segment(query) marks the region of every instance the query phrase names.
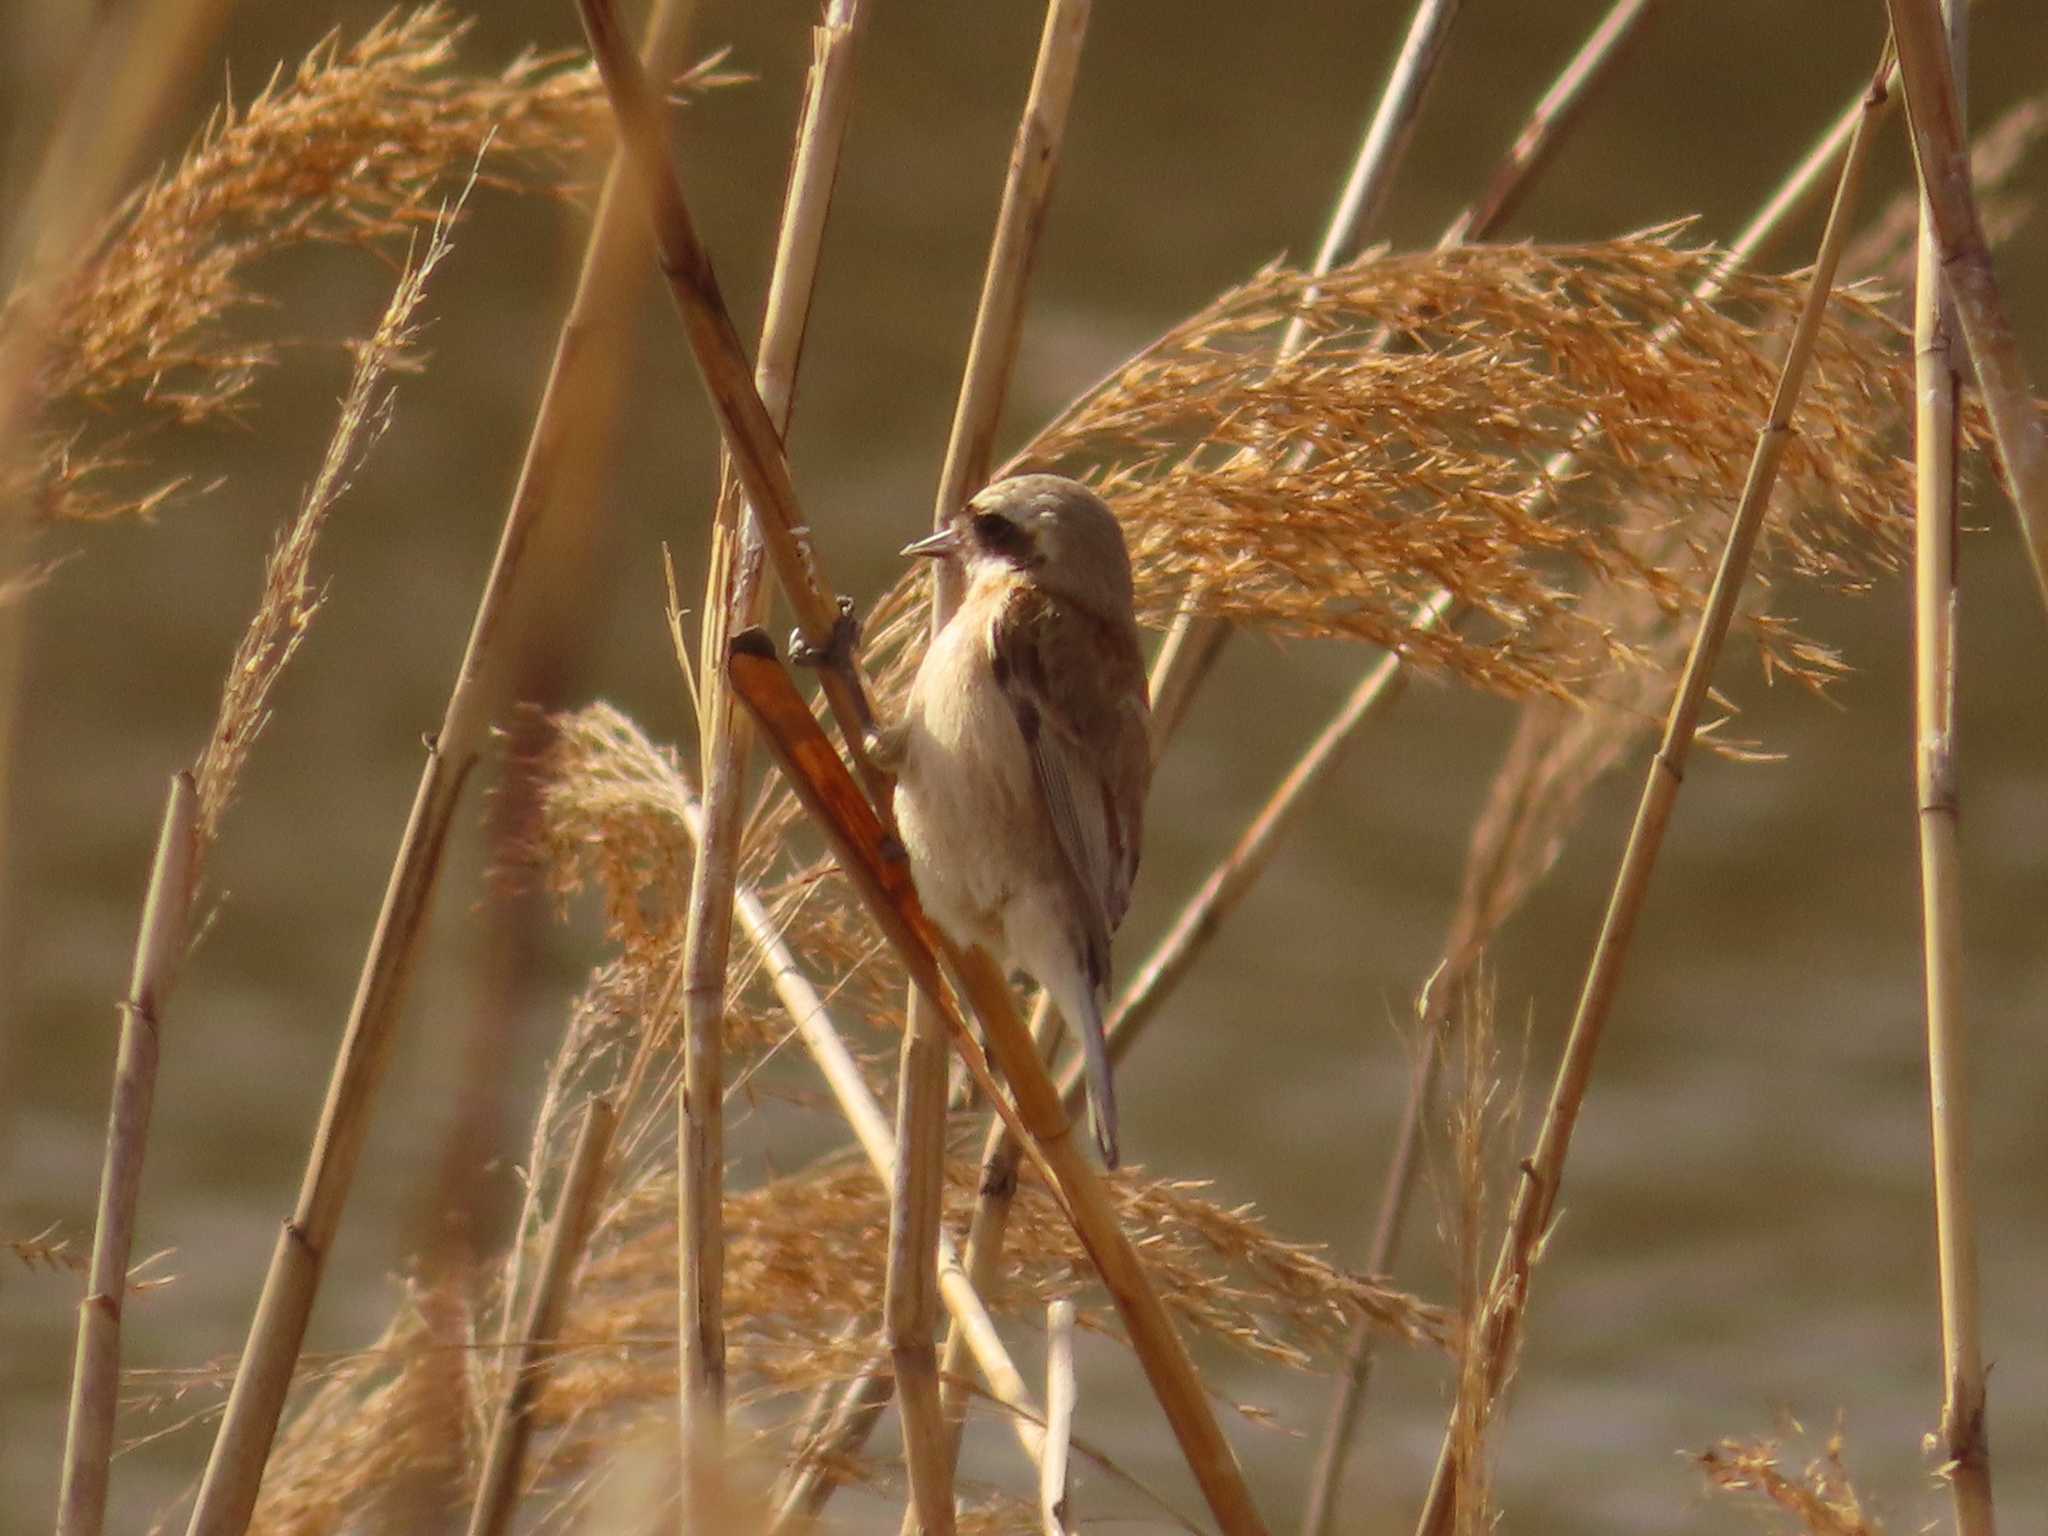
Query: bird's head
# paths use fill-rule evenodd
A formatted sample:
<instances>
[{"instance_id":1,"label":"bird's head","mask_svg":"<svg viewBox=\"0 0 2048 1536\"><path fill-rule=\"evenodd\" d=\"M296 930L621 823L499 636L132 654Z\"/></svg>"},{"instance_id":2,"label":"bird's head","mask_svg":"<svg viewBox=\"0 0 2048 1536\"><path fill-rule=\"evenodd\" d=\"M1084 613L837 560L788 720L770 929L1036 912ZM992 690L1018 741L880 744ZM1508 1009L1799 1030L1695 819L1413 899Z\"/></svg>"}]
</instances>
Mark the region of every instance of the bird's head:
<instances>
[{"instance_id":1,"label":"bird's head","mask_svg":"<svg viewBox=\"0 0 2048 1536\"><path fill-rule=\"evenodd\" d=\"M1058 475L1032 474L995 482L974 496L936 532L905 547L904 555L959 558L969 583L986 574L1018 573L1045 589L1107 616L1129 616L1134 602L1130 561L1120 525L1103 501L1082 484Z\"/></svg>"}]
</instances>

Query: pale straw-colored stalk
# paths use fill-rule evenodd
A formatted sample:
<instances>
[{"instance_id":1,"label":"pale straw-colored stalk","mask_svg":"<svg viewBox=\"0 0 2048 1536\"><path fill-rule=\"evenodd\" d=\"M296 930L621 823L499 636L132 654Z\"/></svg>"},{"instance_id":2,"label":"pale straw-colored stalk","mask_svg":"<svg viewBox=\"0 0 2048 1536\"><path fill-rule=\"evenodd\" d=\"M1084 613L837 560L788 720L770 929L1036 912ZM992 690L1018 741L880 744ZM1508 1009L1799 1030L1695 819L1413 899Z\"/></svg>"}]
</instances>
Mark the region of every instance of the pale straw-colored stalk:
<instances>
[{"instance_id":1,"label":"pale straw-colored stalk","mask_svg":"<svg viewBox=\"0 0 2048 1536\"><path fill-rule=\"evenodd\" d=\"M1995 1529L1987 1427L1975 1216L1971 1185L1971 1103L1964 969L1956 720L1958 669L1958 451L1962 372L1937 230L1923 198L1917 249L1914 324L1916 358L1915 697L1914 751L1921 876L1924 977L1943 1368L1940 1450L1961 1536L1990 1536ZM1947 44L1950 61L1959 71L1966 57L1966 5L1947 0Z\"/></svg>"},{"instance_id":2,"label":"pale straw-colored stalk","mask_svg":"<svg viewBox=\"0 0 2048 1536\"><path fill-rule=\"evenodd\" d=\"M946 957L990 1045L985 1061L941 977L935 946L945 948L924 918L900 861L888 859L882 828L775 657L765 635L738 636L727 659L737 695L749 707L797 797L831 843L836 860L942 1022L985 1093L1017 1130L1029 1156L1045 1175L1125 1324L1126 1333L1211 1512L1228 1536L1265 1530L1202 1382L1131 1241L1122 1230L1102 1179L1074 1136L1074 1124L1044 1068L1003 977L980 950ZM1011 1089L1006 1101L990 1074L991 1059Z\"/></svg>"},{"instance_id":3,"label":"pale straw-colored stalk","mask_svg":"<svg viewBox=\"0 0 2048 1536\"><path fill-rule=\"evenodd\" d=\"M594 362L593 340L612 331L623 272L639 246L617 156L606 183L493 562L439 731L429 738L427 758L360 978L297 1204L281 1233L189 1523L188 1536L239 1536L247 1527L318 1287L369 1127L369 1114L386 1066L459 795L487 743L489 699L485 685L506 645L505 620L516 611L535 523L550 511L549 493L562 460L589 427L579 375ZM647 61L664 76L679 66L687 5L682 0L657 0L648 24Z\"/></svg>"},{"instance_id":4,"label":"pale straw-colored stalk","mask_svg":"<svg viewBox=\"0 0 2048 1536\"><path fill-rule=\"evenodd\" d=\"M158 1071L163 1004L175 980L189 936L197 841L198 795L191 774L173 774L145 899L127 994L120 1003L121 1026L87 1292L81 1303L56 1526L59 1536L95 1536L103 1528L120 1385L121 1333L142 1173Z\"/></svg>"},{"instance_id":5,"label":"pale straw-colored stalk","mask_svg":"<svg viewBox=\"0 0 2048 1536\"><path fill-rule=\"evenodd\" d=\"M1390 1274L1398 1254L1430 1099L1433 1095L1440 1054L1430 1045L1457 990L1458 977L1441 971L1433 979L1423 1021L1423 1046L1415 1063L1382 1190L1364 1266L1368 1274ZM1693 291L1698 303L1712 302L1732 273L1746 265L1806 207L1845 154L1857 128L1870 112L1867 87L1849 102L1731 242L1714 276ZM1326 1531L1362 1407L1376 1342L1369 1327L1356 1326L1348 1343L1346 1365L1336 1384L1302 1525L1303 1536L1320 1536ZM1882 82L1887 107L1894 63ZM1463 948L1453 943L1446 951L1454 959Z\"/></svg>"},{"instance_id":6,"label":"pale straw-colored stalk","mask_svg":"<svg viewBox=\"0 0 2048 1536\"><path fill-rule=\"evenodd\" d=\"M1891 53L1890 42L1866 97L1868 108L1850 143L1801 313L1789 346L1768 419L1761 429L1748 476L1645 786L1533 1151L1525 1160L1491 1283L1483 1343L1486 1398L1497 1401L1517 1350L1538 1246L1549 1229L1571 1140L1668 822L1672 813L1719 652L1738 603L1778 469L1792 434L1792 415L1818 337L1881 110ZM1417 1529L1420 1536L1447 1536L1456 1523L1458 1475L1455 1423L1446 1435Z\"/></svg>"},{"instance_id":7,"label":"pale straw-colored stalk","mask_svg":"<svg viewBox=\"0 0 2048 1536\"><path fill-rule=\"evenodd\" d=\"M921 1526L928 1536L953 1528L953 1480L964 1401L941 1399L935 1292L948 1099L946 1038L943 1027L919 989L912 987L906 1003L906 1027L900 1054L896 1177L892 1200L885 1329L897 1370L897 1398L913 1495L901 1528L909 1536ZM933 509L933 527L943 524L986 482L1021 335L1029 280L1048 213L1091 11L1091 0L1049 0L1033 72L1010 155L1001 202ZM931 631L939 632L959 602L961 574L956 561L941 560L933 571Z\"/></svg>"},{"instance_id":8,"label":"pale straw-colored stalk","mask_svg":"<svg viewBox=\"0 0 2048 1536\"><path fill-rule=\"evenodd\" d=\"M1364 241L1380 212L1411 138L1427 90L1442 59L1460 5L1442 0L1418 0L1400 51L1324 233L1311 270L1317 276L1327 273ZM1199 594L1191 594L1156 656L1149 683L1155 760L1181 724L1197 687L1211 668L1229 632L1224 621L1199 613ZM1298 318L1284 334L1277 361L1285 363L1307 342L1306 324Z\"/></svg>"},{"instance_id":9,"label":"pale straw-colored stalk","mask_svg":"<svg viewBox=\"0 0 2048 1536\"><path fill-rule=\"evenodd\" d=\"M2044 602L2048 602L2048 427L2040 418L2017 338L2000 291L1974 191L1960 93L1946 40L1940 0L1888 0L1921 185L1936 246L1937 263L1966 346L1990 423L1994 447Z\"/></svg>"},{"instance_id":10,"label":"pale straw-colored stalk","mask_svg":"<svg viewBox=\"0 0 2048 1536\"><path fill-rule=\"evenodd\" d=\"M1072 1517L1068 1473L1069 1454L1078 1389L1074 1359L1075 1303L1065 1297L1048 1304L1045 1452L1041 1465L1039 1504L1044 1536L1074 1536L1077 1526Z\"/></svg>"},{"instance_id":11,"label":"pale straw-colored stalk","mask_svg":"<svg viewBox=\"0 0 2048 1536\"><path fill-rule=\"evenodd\" d=\"M616 1120L614 1107L601 1097L587 1103L565 1172L555 1218L546 1241L541 1268L518 1340L512 1349L504 1396L495 1418L467 1536L503 1536L516 1505L531 1428L530 1409L543 1388L572 1287L572 1281L593 1224Z\"/></svg>"},{"instance_id":12,"label":"pale straw-colored stalk","mask_svg":"<svg viewBox=\"0 0 2048 1536\"><path fill-rule=\"evenodd\" d=\"M681 319L691 352L719 425L724 447L759 525L767 555L806 644L822 655L838 655L834 642L841 613L816 551L813 528L799 505L780 433L762 398L686 198L667 142L659 99L621 32L611 0L577 0L584 31L617 118L622 154L641 191L659 266ZM865 692L850 656L819 670L822 692L871 799L886 804L888 781L868 758Z\"/></svg>"},{"instance_id":13,"label":"pale straw-colored stalk","mask_svg":"<svg viewBox=\"0 0 2048 1536\"><path fill-rule=\"evenodd\" d=\"M800 1462L786 1492L777 1504L769 1536L810 1530L832 1491L839 1485L837 1466L867 1441L893 1394L894 1374L884 1359L879 1358L848 1385L815 1437L800 1449Z\"/></svg>"},{"instance_id":14,"label":"pale straw-colored stalk","mask_svg":"<svg viewBox=\"0 0 2048 1536\"><path fill-rule=\"evenodd\" d=\"M752 733L731 700L721 668L703 668L697 705L705 820L692 873L682 961L685 1038L684 1092L678 1096L680 1233L679 1307L683 1365L680 1387L690 1443L714 1451L724 1416L723 1258L724 1096L723 1042L734 898ZM754 377L775 431L786 440L830 204L851 107L853 68L865 15L864 0L835 0L814 37L814 54L799 122ZM728 454L722 466L703 612L702 656L720 655L730 635L761 621L768 600L759 517L742 500Z\"/></svg>"}]
</instances>

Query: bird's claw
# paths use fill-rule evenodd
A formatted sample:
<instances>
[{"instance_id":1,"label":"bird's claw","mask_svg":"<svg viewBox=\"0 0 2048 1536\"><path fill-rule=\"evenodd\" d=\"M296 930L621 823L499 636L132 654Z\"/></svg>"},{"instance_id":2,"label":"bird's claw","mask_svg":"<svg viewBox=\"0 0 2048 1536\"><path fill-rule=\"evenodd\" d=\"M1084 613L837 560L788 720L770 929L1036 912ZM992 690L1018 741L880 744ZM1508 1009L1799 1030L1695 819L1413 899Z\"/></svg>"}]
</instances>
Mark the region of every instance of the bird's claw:
<instances>
[{"instance_id":1,"label":"bird's claw","mask_svg":"<svg viewBox=\"0 0 2048 1536\"><path fill-rule=\"evenodd\" d=\"M837 599L838 614L832 626L830 638L823 647L811 645L800 628L792 631L789 646L789 658L792 665L813 669L831 669L850 673L863 630L851 597L842 596Z\"/></svg>"}]
</instances>

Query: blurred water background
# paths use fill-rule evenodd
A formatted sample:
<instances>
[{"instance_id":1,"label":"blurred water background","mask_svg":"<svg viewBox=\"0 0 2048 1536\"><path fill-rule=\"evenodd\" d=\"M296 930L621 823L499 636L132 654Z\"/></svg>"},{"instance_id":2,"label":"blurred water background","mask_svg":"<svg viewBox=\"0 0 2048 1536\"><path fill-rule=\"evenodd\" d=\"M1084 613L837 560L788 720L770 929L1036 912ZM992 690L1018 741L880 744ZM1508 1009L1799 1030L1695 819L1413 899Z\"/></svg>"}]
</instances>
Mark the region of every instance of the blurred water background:
<instances>
[{"instance_id":1,"label":"blurred water background","mask_svg":"<svg viewBox=\"0 0 2048 1536\"><path fill-rule=\"evenodd\" d=\"M1705 1498L1680 1452L1793 1415L1823 1431L1844 1414L1853 1469L1895 1531L1946 1515L1921 1446L1940 1399L1920 1007L1906 584L1858 597L1780 596L1856 664L1828 704L1764 684L1746 647L1733 647L1722 677L1778 764L1700 763L1683 796L1575 1148L1496 1476L1510 1527L1525 1532L1736 1531L1751 1517ZM288 1209L383 881L486 569L582 237L583 215L559 201L482 191L429 298L431 356L317 558L329 602L284 687L213 866L222 908L172 1003L137 1251L172 1248L176 1281L131 1307L127 1357L136 1367L189 1368L239 1349L278 1220ZM0 1073L0 1235L90 1230L116 1017L165 779L200 743L271 538L313 472L348 365L335 341L373 323L390 275L358 254L314 249L258 273L306 339L193 470L228 478L150 525L96 529L32 606L13 790ZM1122 1076L1129 1148L1150 1168L1209 1179L1287 1232L1359 1260L1407 1075L1398 1028L1440 942L1472 817L1513 718L1501 702L1424 684L1368 733ZM1157 331L1280 252L1310 253L1406 22L1406 5L1119 3L1098 6L1006 425L1009 443ZM927 514L1040 9L882 4L869 35L793 436L794 467L835 580L872 595ZM2040 1275L2048 1263L2048 1017L2043 619L2005 506L1981 477L1963 560L1963 829L1993 1456L2002 1513L2019 1530L2048 1513L2048 1360ZM1880 4L1671 3L1511 227L1514 238L1591 239L1695 214L1703 237L1726 237L1865 80L1882 36ZM650 290L575 697L609 697L666 740L687 729L662 619L658 540L671 540L692 590L714 481L714 441L677 324ZM313 1349L364 1343L388 1315L447 1123L487 920L472 794L359 1182L313 1323ZM1345 646L1235 644L1154 788L1145 873L1120 954L1137 958L1366 659ZM813 5L703 4L695 35L759 78L691 109L679 138L698 213L745 333L758 314ZM1603 5L1468 5L1381 232L1399 246L1427 244L1462 205ZM1605 785L1554 878L1498 948L1501 1013L1540 1104L1641 778L1637 759ZM20 1271L0 1276L0 1526L33 1530L53 1510L76 1283ZM1404 1529L1436 1454L1445 1386L1437 1363L1389 1353L1345 1500L1344 1530ZM160 149L174 151L230 79L240 94L333 26L358 31L381 4L240 5ZM1271 1520L1296 1518L1327 1384L1217 1360L1220 1389L1275 1410L1282 1428L1231 1427ZM1979 122L2048 83L2048 11L2006 0L1978 8L1971 89ZM1094 1351L1081 1430L1195 1507L1135 1371ZM501 1068L516 1135L593 938L588 916L557 933ZM117 1463L113 1530L137 1530L198 1471L207 1438L187 1430ZM478 65L577 40L572 7L522 0L485 7L463 55ZM2000 256L2037 379L2048 375L2048 265L2035 221ZM32 47L0 49L13 194L46 111ZM1403 1282L1442 1292L1425 1198ZM1905 185L1904 136L1891 128L1871 205ZM1816 230L1807 223L1769 264L1803 266ZM45 19L25 5L2 24L17 43ZM742 1178L764 1138L737 1128Z\"/></svg>"}]
</instances>

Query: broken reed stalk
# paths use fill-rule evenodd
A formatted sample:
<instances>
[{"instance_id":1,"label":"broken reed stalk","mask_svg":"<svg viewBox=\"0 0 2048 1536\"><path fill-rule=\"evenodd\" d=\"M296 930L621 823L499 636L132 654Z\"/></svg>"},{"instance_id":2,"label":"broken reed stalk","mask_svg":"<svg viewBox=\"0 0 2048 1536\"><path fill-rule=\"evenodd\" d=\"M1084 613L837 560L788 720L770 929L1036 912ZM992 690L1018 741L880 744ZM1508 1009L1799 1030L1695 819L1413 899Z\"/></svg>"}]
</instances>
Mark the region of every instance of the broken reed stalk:
<instances>
[{"instance_id":1,"label":"broken reed stalk","mask_svg":"<svg viewBox=\"0 0 2048 1536\"><path fill-rule=\"evenodd\" d=\"M119 1005L121 1025L87 1291L81 1302L56 1527L59 1536L97 1536L103 1528L120 1385L121 1327L160 1052L161 1012L183 958L190 927L198 802L194 777L181 771L172 776L135 947L128 992Z\"/></svg>"},{"instance_id":2,"label":"broken reed stalk","mask_svg":"<svg viewBox=\"0 0 2048 1536\"><path fill-rule=\"evenodd\" d=\"M572 1278L589 1236L603 1184L604 1164L616 1125L616 1112L608 1101L597 1097L586 1105L565 1173L557 1213L547 1239L542 1267L513 1356L503 1401L498 1410L468 1528L468 1536L502 1536L516 1504L531 1426L530 1409L543 1386L570 1295Z\"/></svg>"},{"instance_id":3,"label":"broken reed stalk","mask_svg":"<svg viewBox=\"0 0 2048 1536\"><path fill-rule=\"evenodd\" d=\"M1749 263L1805 207L1846 152L1858 126L1872 114L1867 86L1851 101L1767 199L1733 241L1712 276L1693 290L1696 303L1712 303L1732 274ZM1398 1251L1429 1102L1434 1092L1439 1055L1426 1048L1415 1065L1376 1215L1366 1266L1367 1273L1389 1273ZM1301 1529L1304 1536L1319 1536L1326 1531L1362 1405L1376 1342L1369 1327L1355 1325L1347 1346L1345 1367L1336 1384ZM1433 979L1422 1034L1429 1041L1441 1029L1448 1000L1457 991L1450 976L1440 975ZM1884 100L1875 110L1878 117L1888 110L1897 66L1891 62L1879 85ZM1548 466L1545 477L1555 481L1569 471L1567 460Z\"/></svg>"},{"instance_id":4,"label":"broken reed stalk","mask_svg":"<svg viewBox=\"0 0 2048 1536\"><path fill-rule=\"evenodd\" d=\"M1995 1526L1990 1474L1975 1221L1971 1184L1970 1094L1964 985L1961 863L1956 728L1958 604L1958 443L1962 380L1937 231L1923 198L1917 249L1914 321L1916 358L1915 687L1915 769L1921 876L1925 999L1944 1378L1940 1436L1942 1456L1961 1536L1990 1536ZM1956 67L1966 58L1966 5L1948 0L1946 45Z\"/></svg>"},{"instance_id":5,"label":"broken reed stalk","mask_svg":"<svg viewBox=\"0 0 2048 1536\"><path fill-rule=\"evenodd\" d=\"M1921 185L1936 244L1938 265L1972 363L1989 420L1997 457L2044 602L2048 602L2048 429L2040 419L2018 343L2000 291L1972 183L1961 96L1944 31L1941 0L1888 0Z\"/></svg>"},{"instance_id":6,"label":"broken reed stalk","mask_svg":"<svg viewBox=\"0 0 2048 1536\"><path fill-rule=\"evenodd\" d=\"M898 1399L913 1495L901 1528L910 1536L921 1523L928 1535L952 1528L952 1482L966 1406L963 1391L941 1392L934 1297L948 1106L947 1053L944 1032L920 989L912 986L906 1004L906 1028L900 1054L897 1177L892 1198L885 1329L898 1371ZM1029 280L1047 217L1091 12L1091 0L1049 0L1026 99L1009 156L1002 198L933 509L933 526L938 529L986 482L1021 335ZM932 574L931 631L936 636L959 603L962 575L956 560L941 560ZM958 1360L958 1323L944 1346L948 1358Z\"/></svg>"},{"instance_id":7,"label":"broken reed stalk","mask_svg":"<svg viewBox=\"0 0 2048 1536\"><path fill-rule=\"evenodd\" d=\"M1891 58L1890 39L1865 99L1867 108L1850 142L1809 285L1769 413L1759 437L1746 482L1639 804L1533 1152L1524 1162L1492 1281L1483 1342L1486 1397L1497 1400L1518 1344L1537 1247L1549 1228L1571 1139L1641 910L1723 641L1737 604L1781 460L1792 435L1791 418L1822 322L1883 102ZM1454 1422L1446 1434L1417 1529L1419 1536L1448 1536L1457 1519L1458 1457Z\"/></svg>"},{"instance_id":8,"label":"broken reed stalk","mask_svg":"<svg viewBox=\"0 0 2048 1536\"><path fill-rule=\"evenodd\" d=\"M704 824L691 874L683 952L684 1092L678 1096L679 1188L679 1307L683 1365L680 1384L687 1444L714 1452L723 1427L725 1390L723 1307L723 1044L734 899L751 744L749 725L734 707L721 667L704 668L697 705ZM756 385L778 436L786 439L823 240L852 101L852 77L865 0L836 0L814 35L814 56L799 120L755 372ZM702 656L721 656L729 636L762 621L767 604L760 519L751 504L743 505L728 452L723 458L703 612Z\"/></svg>"},{"instance_id":9,"label":"broken reed stalk","mask_svg":"<svg viewBox=\"0 0 2048 1536\"><path fill-rule=\"evenodd\" d=\"M482 754L489 722L485 684L509 640L505 628L527 569L524 560L564 457L591 426L581 377L598 360L592 341L613 330L622 273L635 250L630 199L616 154L603 191L492 565L438 733L428 739L427 758L357 988L297 1204L283 1227L188 1526L188 1536L240 1536L248 1524L313 1304L368 1130L369 1114L382 1079L461 790ZM647 58L664 75L681 63L684 0L656 0L648 22Z\"/></svg>"},{"instance_id":10,"label":"broken reed stalk","mask_svg":"<svg viewBox=\"0 0 2048 1536\"><path fill-rule=\"evenodd\" d=\"M1125 1325L1126 1333L1209 1507L1227 1536L1264 1531L1235 1456L1221 1432L1198 1375L1130 1240L1122 1231L1102 1180L1073 1136L1073 1125L1014 1007L1006 981L980 950L949 957L1015 1103L1002 1096L940 977L931 930L899 859L891 870L881 827L781 666L764 634L737 636L728 659L736 692L754 715L796 795L827 836L840 864L924 994L933 1004L978 1083L1015 1130L1065 1212Z\"/></svg>"},{"instance_id":11,"label":"broken reed stalk","mask_svg":"<svg viewBox=\"0 0 2048 1536\"><path fill-rule=\"evenodd\" d=\"M830 649L840 612L812 542L812 527L800 508L779 433L755 383L708 254L699 237L666 140L660 106L643 67L626 44L610 0L577 0L586 36L617 120L622 154L640 185L660 267L676 306L732 464L758 520L766 551L806 643L822 653ZM866 754L862 688L851 665L824 668L818 671L825 698L869 796L886 804L888 783Z\"/></svg>"},{"instance_id":12,"label":"broken reed stalk","mask_svg":"<svg viewBox=\"0 0 2048 1536\"><path fill-rule=\"evenodd\" d=\"M1071 1517L1068 1464L1078 1387L1073 1355L1076 1309L1072 1299L1062 1297L1048 1306L1047 1340L1045 1453L1040 1467L1039 1506L1045 1536L1072 1536L1077 1528Z\"/></svg>"},{"instance_id":13,"label":"broken reed stalk","mask_svg":"<svg viewBox=\"0 0 2048 1536\"><path fill-rule=\"evenodd\" d=\"M1311 270L1317 277L1329 272L1363 241L1384 206L1385 198L1406 151L1427 90L1439 66L1460 5L1454 0L1418 0L1406 36L1326 229ZM1224 620L1198 613L1199 594L1190 594L1156 656L1149 683L1155 761L1183 720L1195 690L1211 668L1229 631ZM1307 341L1307 326L1299 316L1284 333L1277 361L1285 364Z\"/></svg>"}]
</instances>

